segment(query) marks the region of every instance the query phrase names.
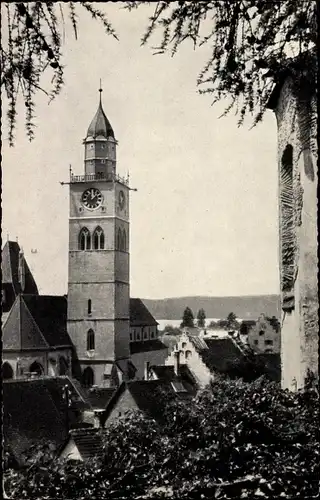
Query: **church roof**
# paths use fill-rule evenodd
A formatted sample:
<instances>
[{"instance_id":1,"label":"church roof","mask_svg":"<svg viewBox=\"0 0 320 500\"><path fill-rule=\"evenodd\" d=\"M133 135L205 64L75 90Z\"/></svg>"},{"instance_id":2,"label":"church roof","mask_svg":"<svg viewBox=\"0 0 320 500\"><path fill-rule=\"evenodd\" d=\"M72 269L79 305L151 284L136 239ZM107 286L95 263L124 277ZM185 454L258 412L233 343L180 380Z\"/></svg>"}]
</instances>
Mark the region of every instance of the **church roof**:
<instances>
[{"instance_id":1,"label":"church roof","mask_svg":"<svg viewBox=\"0 0 320 500\"><path fill-rule=\"evenodd\" d=\"M21 250L19 244L16 242L11 241L7 241L4 246L2 250L2 261L1 265L2 273L2 284L8 284L12 285L15 295L16 295L22 292L21 287L19 280L19 254ZM25 273L25 283L24 292L30 294L38 294L38 290L35 281L31 272L24 257L23 258L24 267Z\"/></svg>"},{"instance_id":2,"label":"church roof","mask_svg":"<svg viewBox=\"0 0 320 500\"><path fill-rule=\"evenodd\" d=\"M133 342L130 343L130 354L135 354L145 352L155 351L167 349L167 346L158 339L152 339L154 340L149 340Z\"/></svg>"},{"instance_id":3,"label":"church roof","mask_svg":"<svg viewBox=\"0 0 320 500\"><path fill-rule=\"evenodd\" d=\"M130 326L134 327L135 326L154 326L159 325L140 298L130 298Z\"/></svg>"},{"instance_id":4,"label":"church roof","mask_svg":"<svg viewBox=\"0 0 320 500\"><path fill-rule=\"evenodd\" d=\"M17 297L13 306L3 327L3 349L13 350L36 349L42 349L46 350L57 347L71 347L72 343L67 331L66 325L67 313L67 301L65 296L45 296L21 294Z\"/></svg>"},{"instance_id":5,"label":"church roof","mask_svg":"<svg viewBox=\"0 0 320 500\"><path fill-rule=\"evenodd\" d=\"M114 138L114 133L110 123L104 112L100 98L99 106L95 115L89 126L86 138L91 138L96 139L94 138L102 137L106 139L110 136Z\"/></svg>"}]
</instances>

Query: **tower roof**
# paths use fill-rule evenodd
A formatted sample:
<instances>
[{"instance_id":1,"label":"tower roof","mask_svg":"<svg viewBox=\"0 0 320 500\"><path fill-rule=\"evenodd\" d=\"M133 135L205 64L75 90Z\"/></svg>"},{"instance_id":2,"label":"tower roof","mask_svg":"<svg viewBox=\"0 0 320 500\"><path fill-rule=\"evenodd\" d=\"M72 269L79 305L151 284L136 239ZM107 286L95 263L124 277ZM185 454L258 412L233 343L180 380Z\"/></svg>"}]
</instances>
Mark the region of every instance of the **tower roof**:
<instances>
[{"instance_id":1,"label":"tower roof","mask_svg":"<svg viewBox=\"0 0 320 500\"><path fill-rule=\"evenodd\" d=\"M100 95L98 109L92 121L91 122L87 132L86 138L97 138L101 136L105 138L112 137L114 138L114 133L110 123L103 109L101 100L101 96L102 88L99 89Z\"/></svg>"}]
</instances>

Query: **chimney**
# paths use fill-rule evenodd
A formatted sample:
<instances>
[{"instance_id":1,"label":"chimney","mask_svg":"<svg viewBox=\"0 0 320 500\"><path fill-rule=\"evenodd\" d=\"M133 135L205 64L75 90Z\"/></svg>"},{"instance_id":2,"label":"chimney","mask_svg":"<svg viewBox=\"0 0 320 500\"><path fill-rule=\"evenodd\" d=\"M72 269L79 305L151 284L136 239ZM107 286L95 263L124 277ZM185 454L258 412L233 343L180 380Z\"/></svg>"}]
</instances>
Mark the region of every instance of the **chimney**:
<instances>
[{"instance_id":1,"label":"chimney","mask_svg":"<svg viewBox=\"0 0 320 500\"><path fill-rule=\"evenodd\" d=\"M25 286L25 263L23 250L21 249L19 253L19 268L18 272L19 276L19 282L21 287L21 291L24 292Z\"/></svg>"},{"instance_id":2,"label":"chimney","mask_svg":"<svg viewBox=\"0 0 320 500\"><path fill-rule=\"evenodd\" d=\"M150 363L149 361L145 361L144 366L144 380L149 380L149 373Z\"/></svg>"},{"instance_id":3,"label":"chimney","mask_svg":"<svg viewBox=\"0 0 320 500\"><path fill-rule=\"evenodd\" d=\"M180 356L180 351L175 351L174 354L174 372L177 377L179 374Z\"/></svg>"},{"instance_id":4,"label":"chimney","mask_svg":"<svg viewBox=\"0 0 320 500\"><path fill-rule=\"evenodd\" d=\"M94 420L93 427L96 428L101 428L101 418L103 414L106 411L103 409L95 409L94 412Z\"/></svg>"}]
</instances>

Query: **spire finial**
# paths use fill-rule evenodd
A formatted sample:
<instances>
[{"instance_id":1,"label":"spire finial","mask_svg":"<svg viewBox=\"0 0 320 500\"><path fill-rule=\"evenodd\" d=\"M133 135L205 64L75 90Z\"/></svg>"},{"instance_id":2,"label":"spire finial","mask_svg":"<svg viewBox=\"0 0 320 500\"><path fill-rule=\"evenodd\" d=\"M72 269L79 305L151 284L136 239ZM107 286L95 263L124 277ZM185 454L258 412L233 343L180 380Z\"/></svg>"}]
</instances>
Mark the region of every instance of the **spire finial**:
<instances>
[{"instance_id":1,"label":"spire finial","mask_svg":"<svg viewBox=\"0 0 320 500\"><path fill-rule=\"evenodd\" d=\"M102 87L101 77L100 80L100 86L99 90L100 96L100 104L101 102L101 95L103 90Z\"/></svg>"}]
</instances>

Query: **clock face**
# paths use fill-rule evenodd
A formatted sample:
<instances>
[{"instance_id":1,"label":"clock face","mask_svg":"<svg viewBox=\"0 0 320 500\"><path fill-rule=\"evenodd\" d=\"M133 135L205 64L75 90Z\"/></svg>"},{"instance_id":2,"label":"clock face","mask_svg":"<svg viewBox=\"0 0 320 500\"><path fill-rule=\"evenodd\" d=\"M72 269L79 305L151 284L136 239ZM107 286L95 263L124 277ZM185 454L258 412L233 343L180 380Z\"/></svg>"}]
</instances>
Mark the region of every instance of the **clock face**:
<instances>
[{"instance_id":1,"label":"clock face","mask_svg":"<svg viewBox=\"0 0 320 500\"><path fill-rule=\"evenodd\" d=\"M94 188L90 188L85 191L82 195L82 196L81 200L84 206L89 209L95 209L99 207L101 205L102 201L102 195L100 191L98 189Z\"/></svg>"},{"instance_id":2,"label":"clock face","mask_svg":"<svg viewBox=\"0 0 320 500\"><path fill-rule=\"evenodd\" d=\"M119 204L121 211L124 207L125 203L125 196L123 191L121 190L119 193Z\"/></svg>"}]
</instances>

